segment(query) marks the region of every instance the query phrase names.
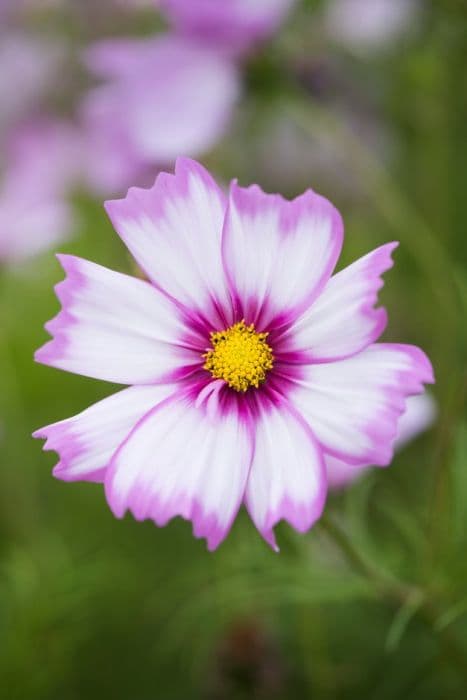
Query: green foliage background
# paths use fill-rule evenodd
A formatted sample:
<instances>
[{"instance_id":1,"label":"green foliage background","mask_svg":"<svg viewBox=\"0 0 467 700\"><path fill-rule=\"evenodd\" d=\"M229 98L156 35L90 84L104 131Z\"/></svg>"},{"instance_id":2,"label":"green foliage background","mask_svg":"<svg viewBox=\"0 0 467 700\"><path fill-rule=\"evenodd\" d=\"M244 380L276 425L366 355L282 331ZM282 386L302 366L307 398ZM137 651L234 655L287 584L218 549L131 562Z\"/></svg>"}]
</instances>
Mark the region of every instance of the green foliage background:
<instances>
[{"instance_id":1,"label":"green foliage background","mask_svg":"<svg viewBox=\"0 0 467 700\"><path fill-rule=\"evenodd\" d=\"M62 276L51 251L29 265L1 272L0 367L0 696L12 700L73 700L110 698L114 700L287 698L347 699L359 698L430 700L467 697L467 427L465 414L467 278L467 7L463 0L426 1L416 32L390 49L367 55L353 54L325 39L313 21L320 2L302 2L281 35L246 67L247 91L228 137L204 161L221 178L239 177L243 185L253 181L292 196L309 185L332 199L343 213L347 232L343 264L391 238L402 242L382 296L391 317L386 339L420 344L434 361L439 418L434 428L397 455L390 469L373 471L343 493L330 495L324 519L309 533L301 537L286 526L279 526L280 556L268 549L243 513L216 554L208 554L203 543L192 538L190 524L177 520L161 531L149 523L113 519L99 485L62 483L49 476L55 457L29 437L35 428L75 413L114 390L112 386L32 364L33 351L47 339L42 324L59 309L51 288ZM111 229L101 205L82 196L76 202L81 221L76 237L61 249L121 270L131 270L131 262ZM276 120L285 120L307 149L331 144L338 155L331 171L272 160ZM357 105L391 132L391 157L368 139Z\"/></svg>"}]
</instances>

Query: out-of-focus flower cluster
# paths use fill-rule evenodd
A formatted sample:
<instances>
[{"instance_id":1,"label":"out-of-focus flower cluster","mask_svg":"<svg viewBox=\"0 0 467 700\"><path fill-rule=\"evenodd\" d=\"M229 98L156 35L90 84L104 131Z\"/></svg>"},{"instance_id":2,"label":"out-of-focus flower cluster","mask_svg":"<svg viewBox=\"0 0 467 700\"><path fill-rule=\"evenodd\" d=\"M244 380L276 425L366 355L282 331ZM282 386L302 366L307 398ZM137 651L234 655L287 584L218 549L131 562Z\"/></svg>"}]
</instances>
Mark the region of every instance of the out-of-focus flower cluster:
<instances>
[{"instance_id":1,"label":"out-of-focus flower cluster","mask_svg":"<svg viewBox=\"0 0 467 700\"><path fill-rule=\"evenodd\" d=\"M130 185L144 183L146 174L172 163L179 154L198 156L209 150L224 133L241 90L240 60L259 42L267 38L280 24L294 0L270 0L266 1L230 0L219 4L217 0L109 1L105 3L107 11L126 13L143 8L157 19L156 7L161 10L169 28L144 38L132 37L94 41L75 47L73 41L33 32L36 12L66 11L65 3L28 0L16 3L4 0L0 6L0 88L2 95L0 110L0 141L2 156L0 163L0 258L10 262L27 257L71 233L74 225L70 196L76 188L84 188L99 197L123 194ZM84 2L81 10L98 16L101 9Z\"/></svg>"},{"instance_id":2,"label":"out-of-focus flower cluster","mask_svg":"<svg viewBox=\"0 0 467 700\"><path fill-rule=\"evenodd\" d=\"M408 32L416 19L417 4L416 0L331 0L326 6L325 19L326 29L333 40L346 45L350 48L362 52L383 48L400 34Z\"/></svg>"},{"instance_id":3,"label":"out-of-focus flower cluster","mask_svg":"<svg viewBox=\"0 0 467 700\"><path fill-rule=\"evenodd\" d=\"M63 46L56 42L38 38L20 30L11 29L6 22L0 32L0 91L2 95L0 110L0 260L13 261L33 254L43 247L70 233L73 225L71 211L66 199L77 168L75 128L69 124L48 114L45 106L56 86L64 53Z\"/></svg>"},{"instance_id":4,"label":"out-of-focus flower cluster","mask_svg":"<svg viewBox=\"0 0 467 700\"><path fill-rule=\"evenodd\" d=\"M62 0L1 0L0 5L0 147L0 259L11 262L29 256L72 233L75 225L70 195L80 188L99 198L124 194L130 185L149 184L157 170L171 167L177 155L197 157L207 154L226 133L243 89L243 66L257 50L283 23L296 0L104 0L100 2L67 3ZM326 42L362 52L384 46L414 23L416 0L330 0L319 13L306 12L307 21ZM280 161L282 175L290 184L317 170L332 172L333 182L342 169L335 146L304 138L280 115L259 130L255 153L248 154L268 176ZM380 124L371 124L367 114L355 114L343 103L332 106L351 123L355 121L384 147L386 137ZM132 36L121 36L141 14L150 25L143 38L137 21ZM316 59L311 51L309 67L316 83ZM343 172L342 177L349 184L350 178ZM359 16L357 24L348 18ZM101 38L110 32L113 38Z\"/></svg>"}]
</instances>

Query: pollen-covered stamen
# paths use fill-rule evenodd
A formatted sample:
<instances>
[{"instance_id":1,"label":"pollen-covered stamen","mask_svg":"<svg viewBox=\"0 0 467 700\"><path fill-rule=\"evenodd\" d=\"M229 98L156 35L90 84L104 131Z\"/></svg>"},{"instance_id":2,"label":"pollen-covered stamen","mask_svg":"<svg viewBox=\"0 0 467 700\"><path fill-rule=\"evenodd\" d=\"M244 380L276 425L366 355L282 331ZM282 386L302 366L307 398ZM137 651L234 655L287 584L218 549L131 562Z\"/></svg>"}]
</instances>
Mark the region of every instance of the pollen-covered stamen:
<instances>
[{"instance_id":1,"label":"pollen-covered stamen","mask_svg":"<svg viewBox=\"0 0 467 700\"><path fill-rule=\"evenodd\" d=\"M264 332L260 333L256 332L253 324L246 326L243 320L224 330L210 333L212 348L202 356L207 359L203 368L211 372L214 378L223 380L232 388L239 392L246 392L250 386L257 388L265 380L267 372L273 367L274 358L272 350L266 341L268 333Z\"/></svg>"}]
</instances>

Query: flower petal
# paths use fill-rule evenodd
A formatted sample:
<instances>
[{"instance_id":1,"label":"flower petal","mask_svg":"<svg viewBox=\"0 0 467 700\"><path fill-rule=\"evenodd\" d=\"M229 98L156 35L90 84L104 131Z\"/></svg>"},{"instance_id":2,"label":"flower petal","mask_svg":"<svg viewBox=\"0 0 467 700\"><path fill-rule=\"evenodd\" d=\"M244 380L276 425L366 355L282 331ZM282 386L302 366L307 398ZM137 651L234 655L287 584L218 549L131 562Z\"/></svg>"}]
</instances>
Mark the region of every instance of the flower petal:
<instances>
[{"instance_id":1,"label":"flower petal","mask_svg":"<svg viewBox=\"0 0 467 700\"><path fill-rule=\"evenodd\" d=\"M32 436L46 440L43 450L54 450L59 454L60 460L53 470L54 477L66 481L94 481L103 482L106 470L112 456L120 445L136 424L143 416L174 391L174 385L137 386L127 388L96 403L77 415L39 429Z\"/></svg>"},{"instance_id":2,"label":"flower petal","mask_svg":"<svg viewBox=\"0 0 467 700\"><path fill-rule=\"evenodd\" d=\"M387 318L386 311L382 308L374 308L377 298L377 292L384 284L381 278L382 273L392 266L391 253L398 244L394 242L382 246L361 258L332 277L314 303L297 321L284 339L283 352L300 353L296 356L302 361L315 362L342 359L360 351L378 339L386 326Z\"/></svg>"},{"instance_id":3,"label":"flower petal","mask_svg":"<svg viewBox=\"0 0 467 700\"><path fill-rule=\"evenodd\" d=\"M273 530L274 526L283 518L300 532L307 531L321 515L324 505L326 493L326 482L324 462L321 450L308 425L285 404L277 406L263 398L260 408L255 430L255 451L246 490L246 505L252 519L262 536L274 549L278 550Z\"/></svg>"},{"instance_id":4,"label":"flower petal","mask_svg":"<svg viewBox=\"0 0 467 700\"><path fill-rule=\"evenodd\" d=\"M160 5L177 29L187 35L197 37L204 42L210 42L229 48L240 50L248 49L253 44L266 38L275 31L295 0L230 0L226 1L212 0L161 0Z\"/></svg>"},{"instance_id":5,"label":"flower petal","mask_svg":"<svg viewBox=\"0 0 467 700\"><path fill-rule=\"evenodd\" d=\"M146 181L146 170L148 166L135 151L127 124L127 115L121 107L125 102L125 98L113 85L103 84L91 89L82 100L79 109L83 133L82 152L81 156L83 173L82 178L87 188L99 199L126 192L129 185L137 182ZM151 164L151 177L154 168Z\"/></svg>"},{"instance_id":6,"label":"flower petal","mask_svg":"<svg viewBox=\"0 0 467 700\"><path fill-rule=\"evenodd\" d=\"M214 308L230 306L221 260L220 243L226 203L224 195L206 170L193 161L183 158L178 158L174 175L160 173L151 189L130 188L126 199L106 202L106 209L117 231L151 281L172 298L191 308L201 311L209 310L219 322L219 317ZM228 325L233 319L221 319Z\"/></svg>"},{"instance_id":7,"label":"flower petal","mask_svg":"<svg viewBox=\"0 0 467 700\"><path fill-rule=\"evenodd\" d=\"M288 394L290 400L307 421L325 451L352 464L372 464L384 466L391 462L399 417L405 410L407 396L423 392L423 383L434 382L432 367L426 355L416 346L380 343L372 345L360 353L344 360L334 362L301 366L302 378L292 380Z\"/></svg>"},{"instance_id":8,"label":"flower petal","mask_svg":"<svg viewBox=\"0 0 467 700\"><path fill-rule=\"evenodd\" d=\"M121 518L128 508L138 520L151 519L159 526L165 525L170 519L178 515L193 522L194 536L206 538L210 550L215 549L227 534L242 500L252 455L252 442L246 420L241 414L235 401L228 407L215 406L212 401L207 409L204 403L195 405L193 397L180 393L172 396L144 417L117 451L106 476L106 492L108 501L115 515Z\"/></svg>"},{"instance_id":9,"label":"flower petal","mask_svg":"<svg viewBox=\"0 0 467 700\"><path fill-rule=\"evenodd\" d=\"M434 400L428 393L407 397L406 409L400 417L397 426L397 432L394 446L397 451L421 433L428 429L436 418L436 404ZM325 459L328 484L330 488L341 488L353 482L364 470L369 469L375 465L354 465L327 454Z\"/></svg>"},{"instance_id":10,"label":"flower petal","mask_svg":"<svg viewBox=\"0 0 467 700\"><path fill-rule=\"evenodd\" d=\"M396 450L400 449L430 427L435 421L437 414L437 406L435 401L430 394L424 393L424 394L412 396L407 399L406 409L400 418L398 425L395 444Z\"/></svg>"},{"instance_id":11,"label":"flower petal","mask_svg":"<svg viewBox=\"0 0 467 700\"><path fill-rule=\"evenodd\" d=\"M237 315L260 328L271 330L295 320L311 303L329 279L341 249L343 233L343 227L340 215L330 202L310 190L292 201L287 201L279 195L266 194L256 185L244 189L232 183L229 205L224 226L222 245L223 260L236 306Z\"/></svg>"},{"instance_id":12,"label":"flower petal","mask_svg":"<svg viewBox=\"0 0 467 700\"><path fill-rule=\"evenodd\" d=\"M203 350L203 339L187 335L183 325L180 311L163 295L149 283L110 270L85 260L67 255L60 255L59 259L67 274L67 278L56 286L56 293L62 304L62 311L45 327L55 337L36 352L36 361L90 377L126 384L139 384L163 382L187 375L200 364L200 354Z\"/></svg>"}]
</instances>

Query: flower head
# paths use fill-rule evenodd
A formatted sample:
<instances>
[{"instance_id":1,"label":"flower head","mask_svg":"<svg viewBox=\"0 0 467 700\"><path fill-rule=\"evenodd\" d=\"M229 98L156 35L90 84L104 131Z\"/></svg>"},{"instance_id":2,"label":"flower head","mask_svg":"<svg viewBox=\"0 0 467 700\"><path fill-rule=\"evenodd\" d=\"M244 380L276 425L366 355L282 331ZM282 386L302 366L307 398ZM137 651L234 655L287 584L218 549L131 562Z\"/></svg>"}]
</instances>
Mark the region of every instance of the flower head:
<instances>
[{"instance_id":1,"label":"flower head","mask_svg":"<svg viewBox=\"0 0 467 700\"><path fill-rule=\"evenodd\" d=\"M71 256L59 256L67 276L56 288L63 310L46 326L53 338L36 353L40 362L87 376L132 385L75 416L37 431L36 436L48 439L45 447L61 454L54 473L60 479L103 481L109 505L119 518L129 509L138 520L149 518L161 526L177 514L192 521L195 536L205 537L211 550L226 536L242 502L265 540L276 548L273 526L282 518L303 533L321 516L327 491L326 458L336 457L351 465L386 465L391 461L399 417L405 410L407 396L423 392L423 383L434 381L430 362L421 350L411 345L375 343L386 324L386 312L375 306L383 272L390 267L394 242L380 247L331 277L342 246L343 228L340 214L327 200L310 190L291 202L255 187L242 188L233 181L227 198L204 168L192 161L179 158L174 175L160 174L151 190L132 188L125 199L107 202L107 210L117 230L149 280L141 281Z\"/></svg>"}]
</instances>

